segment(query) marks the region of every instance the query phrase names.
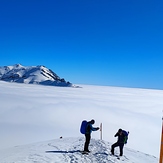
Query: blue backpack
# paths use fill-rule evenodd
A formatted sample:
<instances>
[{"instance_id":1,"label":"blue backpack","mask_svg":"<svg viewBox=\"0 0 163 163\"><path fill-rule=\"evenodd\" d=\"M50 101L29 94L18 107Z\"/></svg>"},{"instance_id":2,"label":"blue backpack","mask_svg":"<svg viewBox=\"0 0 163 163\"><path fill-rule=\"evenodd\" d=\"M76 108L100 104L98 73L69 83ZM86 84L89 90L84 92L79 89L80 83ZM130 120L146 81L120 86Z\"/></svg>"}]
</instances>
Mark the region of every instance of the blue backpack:
<instances>
[{"instance_id":1,"label":"blue backpack","mask_svg":"<svg viewBox=\"0 0 163 163\"><path fill-rule=\"evenodd\" d=\"M124 130L122 131L125 136L124 137L124 143L127 144L127 143L129 132L128 132Z\"/></svg>"},{"instance_id":2,"label":"blue backpack","mask_svg":"<svg viewBox=\"0 0 163 163\"><path fill-rule=\"evenodd\" d=\"M80 131L83 135L84 134L86 133L87 121L85 120L83 120L81 124Z\"/></svg>"}]
</instances>

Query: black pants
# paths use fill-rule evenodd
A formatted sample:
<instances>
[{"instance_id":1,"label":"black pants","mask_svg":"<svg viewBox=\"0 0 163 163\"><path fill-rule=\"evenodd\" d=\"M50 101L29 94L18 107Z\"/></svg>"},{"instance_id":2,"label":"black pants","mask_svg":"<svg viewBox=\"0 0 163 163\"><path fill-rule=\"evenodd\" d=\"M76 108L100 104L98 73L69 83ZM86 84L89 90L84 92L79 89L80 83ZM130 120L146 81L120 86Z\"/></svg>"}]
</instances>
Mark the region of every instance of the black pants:
<instances>
[{"instance_id":1,"label":"black pants","mask_svg":"<svg viewBox=\"0 0 163 163\"><path fill-rule=\"evenodd\" d=\"M114 156L114 148L119 146L120 152L120 156L124 155L123 154L123 151L124 143L119 143L118 142L114 143L111 147L111 152Z\"/></svg>"},{"instance_id":2,"label":"black pants","mask_svg":"<svg viewBox=\"0 0 163 163\"><path fill-rule=\"evenodd\" d=\"M90 142L91 136L90 134L85 134L85 140L84 151L89 151L88 148Z\"/></svg>"}]
</instances>

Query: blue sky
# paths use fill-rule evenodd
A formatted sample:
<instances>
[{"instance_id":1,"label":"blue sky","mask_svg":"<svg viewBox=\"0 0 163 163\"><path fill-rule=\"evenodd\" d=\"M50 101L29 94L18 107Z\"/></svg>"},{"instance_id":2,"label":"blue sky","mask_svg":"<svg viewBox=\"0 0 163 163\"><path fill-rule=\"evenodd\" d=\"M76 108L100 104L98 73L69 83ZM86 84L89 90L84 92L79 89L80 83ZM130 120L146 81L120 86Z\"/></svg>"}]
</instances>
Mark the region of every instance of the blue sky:
<instances>
[{"instance_id":1,"label":"blue sky","mask_svg":"<svg viewBox=\"0 0 163 163\"><path fill-rule=\"evenodd\" d=\"M138 0L134 1L128 0L22 0L0 0L0 66L12 65L18 63L27 66L44 65L52 70L66 80L76 84L89 84L115 86L159 89L163 89L163 13L163 1L159 0Z\"/></svg>"}]
</instances>

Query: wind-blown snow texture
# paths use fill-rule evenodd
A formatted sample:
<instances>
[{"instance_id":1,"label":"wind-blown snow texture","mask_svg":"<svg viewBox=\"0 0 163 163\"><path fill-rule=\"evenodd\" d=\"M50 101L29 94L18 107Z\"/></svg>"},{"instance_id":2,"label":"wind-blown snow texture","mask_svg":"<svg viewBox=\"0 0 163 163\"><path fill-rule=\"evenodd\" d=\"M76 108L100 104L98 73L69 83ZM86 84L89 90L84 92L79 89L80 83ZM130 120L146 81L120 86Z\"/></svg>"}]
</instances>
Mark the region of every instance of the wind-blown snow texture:
<instances>
[{"instance_id":1,"label":"wind-blown snow texture","mask_svg":"<svg viewBox=\"0 0 163 163\"><path fill-rule=\"evenodd\" d=\"M64 138L62 139L57 139L45 142L41 142L28 145L14 147L6 150L1 150L0 153L0 157L1 163L156 163L159 161L156 157L145 154L138 151L132 150L133 149L124 148L125 153L124 156L118 158L110 154L110 150L111 144L105 141L100 140L92 139L90 143L90 147L91 153L88 154L90 155L82 155L80 151L83 150L84 138ZM115 150L115 155L119 155L119 150Z\"/></svg>"},{"instance_id":2,"label":"wind-blown snow texture","mask_svg":"<svg viewBox=\"0 0 163 163\"><path fill-rule=\"evenodd\" d=\"M69 82L66 82L62 77L62 79L58 76L53 71L49 69L44 66L32 66L26 67L19 64L16 64L12 66L8 66L0 67L0 80L11 82L23 83L30 84L38 84L56 86L71 86L73 85Z\"/></svg>"},{"instance_id":3,"label":"wind-blown snow texture","mask_svg":"<svg viewBox=\"0 0 163 163\"><path fill-rule=\"evenodd\" d=\"M46 140L56 139L62 136L64 141L66 137L81 137L79 130L81 121L85 119L88 120L95 119L95 127L100 125L101 121L103 124L103 140L113 143L118 139L114 137L114 135L120 127L121 128L130 131L129 139L127 144L125 147L148 154L159 157L160 141L162 122L163 94L163 90L136 89L130 88L124 88L101 86L97 86L79 85L83 88L61 87L55 87L47 86L12 83L0 81L0 130L1 128L0 139L1 149L19 145L28 144L34 142L40 142ZM131 160L131 162L139 156L129 155L125 149L124 155ZM92 133L92 138L98 140L100 136L99 130ZM0 158L4 159L4 155L10 156L12 152L6 152L0 151ZM39 155L39 148L35 147L30 151L34 151L35 155ZM54 150L52 149L43 149L44 151L49 150ZM5 151L12 151L10 148ZM47 156L45 157L50 157L51 154ZM64 150L65 145L62 149Z\"/></svg>"}]
</instances>

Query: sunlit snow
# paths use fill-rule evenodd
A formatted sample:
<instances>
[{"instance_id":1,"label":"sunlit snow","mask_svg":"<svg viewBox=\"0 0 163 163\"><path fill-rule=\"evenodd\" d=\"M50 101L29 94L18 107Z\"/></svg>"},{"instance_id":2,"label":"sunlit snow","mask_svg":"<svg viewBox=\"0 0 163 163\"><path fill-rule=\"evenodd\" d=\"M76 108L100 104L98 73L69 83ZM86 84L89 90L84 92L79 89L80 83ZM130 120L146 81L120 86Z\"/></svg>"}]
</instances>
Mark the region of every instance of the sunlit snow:
<instances>
[{"instance_id":1,"label":"sunlit snow","mask_svg":"<svg viewBox=\"0 0 163 163\"><path fill-rule=\"evenodd\" d=\"M155 157L159 158L159 154L162 119L163 97L163 90L158 90L127 88L102 86L79 85L83 88L62 87L46 86L35 85L19 84L4 82L0 81L0 129L1 127L0 142L1 146L0 159L7 157L10 159L5 162L12 161L12 153L14 158L18 160L21 156L15 155L16 149L20 152L25 162L29 162L27 157L25 161L24 157L32 152L31 157L35 157L43 152L42 158L43 156L48 163L48 158L53 163L58 153L47 153L48 150L55 151L60 150L64 151L67 150L69 151L82 150L84 137L79 131L80 126L82 119L91 120L92 118L96 120L94 126L99 126L101 122L103 125L103 138L104 142L100 141L100 132L98 131L92 133L92 143L89 148L92 152L89 157L102 151L103 155L100 157L107 159L110 157L109 152L110 145L117 140L114 135L120 127L121 128L130 131L128 143L125 145L124 154L124 159L129 159L129 162L138 162L133 160L139 156L147 159L146 155L154 155L149 157L157 161ZM23 146L11 148L11 147L21 145L38 142L49 141L47 140L52 140L52 144L63 142L55 147L47 145L50 143L39 143L32 146ZM71 153L71 152L67 153L59 153L64 161L66 155L68 161ZM79 160L85 157L74 152L75 156L71 156ZM104 143L104 147L98 148L97 143ZM7 148L8 153L5 153L3 148ZM147 154L143 156L141 152L146 153ZM62 141L58 138L62 136ZM75 146L71 143L75 141ZM31 147L33 151L29 151ZM36 158L40 161L41 158ZM105 151L101 149L106 148Z\"/></svg>"}]
</instances>

